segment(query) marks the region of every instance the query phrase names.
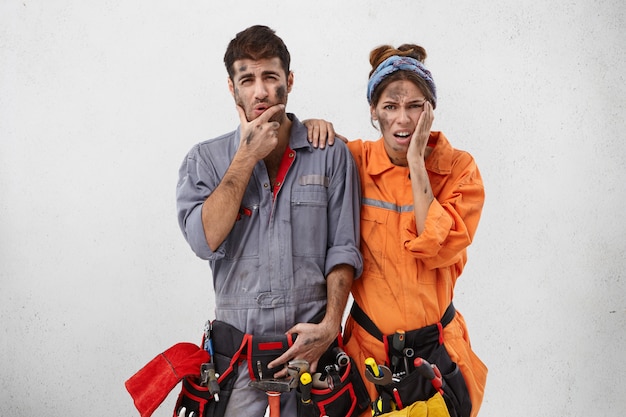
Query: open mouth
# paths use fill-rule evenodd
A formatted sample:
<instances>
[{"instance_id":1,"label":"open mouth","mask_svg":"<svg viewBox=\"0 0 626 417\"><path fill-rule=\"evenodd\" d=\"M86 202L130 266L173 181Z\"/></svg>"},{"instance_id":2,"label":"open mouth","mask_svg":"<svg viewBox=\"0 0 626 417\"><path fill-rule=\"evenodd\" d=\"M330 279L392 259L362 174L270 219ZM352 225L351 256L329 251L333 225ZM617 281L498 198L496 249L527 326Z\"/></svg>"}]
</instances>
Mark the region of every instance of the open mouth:
<instances>
[{"instance_id":1,"label":"open mouth","mask_svg":"<svg viewBox=\"0 0 626 417\"><path fill-rule=\"evenodd\" d=\"M399 143L406 143L410 141L412 134L412 132L404 131L400 131L402 132L397 132L393 135Z\"/></svg>"},{"instance_id":2,"label":"open mouth","mask_svg":"<svg viewBox=\"0 0 626 417\"><path fill-rule=\"evenodd\" d=\"M269 107L270 106L264 105L256 105L258 106L254 106L253 111L254 118L258 117L264 113Z\"/></svg>"}]
</instances>

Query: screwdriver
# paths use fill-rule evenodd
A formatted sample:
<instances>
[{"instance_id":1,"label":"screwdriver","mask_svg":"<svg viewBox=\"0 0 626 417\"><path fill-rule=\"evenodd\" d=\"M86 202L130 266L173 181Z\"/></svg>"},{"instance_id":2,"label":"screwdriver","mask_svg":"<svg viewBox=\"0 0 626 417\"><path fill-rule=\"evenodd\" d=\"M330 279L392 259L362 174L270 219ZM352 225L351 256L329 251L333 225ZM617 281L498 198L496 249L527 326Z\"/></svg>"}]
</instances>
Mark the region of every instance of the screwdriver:
<instances>
[{"instance_id":1,"label":"screwdriver","mask_svg":"<svg viewBox=\"0 0 626 417\"><path fill-rule=\"evenodd\" d=\"M311 398L312 378L310 373L305 372L300 376L301 392L301 400L303 404L311 404Z\"/></svg>"},{"instance_id":2,"label":"screwdriver","mask_svg":"<svg viewBox=\"0 0 626 417\"><path fill-rule=\"evenodd\" d=\"M380 377L380 371L376 362L373 357L368 357L365 361L366 368L376 377Z\"/></svg>"},{"instance_id":3,"label":"screwdriver","mask_svg":"<svg viewBox=\"0 0 626 417\"><path fill-rule=\"evenodd\" d=\"M395 351L402 353L405 347L405 330L398 329L395 333L392 340L392 345ZM392 368L394 372L398 372L398 367L400 359L399 355L393 354L391 360L392 364ZM405 362L405 373L408 373L408 370L406 366L406 360Z\"/></svg>"}]
</instances>

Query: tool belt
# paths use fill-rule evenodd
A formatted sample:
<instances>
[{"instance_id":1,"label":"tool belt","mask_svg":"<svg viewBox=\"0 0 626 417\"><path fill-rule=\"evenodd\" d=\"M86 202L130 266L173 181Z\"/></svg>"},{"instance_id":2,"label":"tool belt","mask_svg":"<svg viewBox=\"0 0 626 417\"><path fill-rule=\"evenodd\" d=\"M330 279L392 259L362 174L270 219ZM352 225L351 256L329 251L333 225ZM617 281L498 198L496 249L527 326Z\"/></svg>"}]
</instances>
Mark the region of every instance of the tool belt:
<instances>
[{"instance_id":1,"label":"tool belt","mask_svg":"<svg viewBox=\"0 0 626 417\"><path fill-rule=\"evenodd\" d=\"M360 373L351 358L343 352L343 342L340 335L336 340L331 346L321 357L317 364L318 373L314 374L314 380L313 387L310 392L310 401L304 398L301 385L296 392L298 407L298 417L317 417L321 416L334 417L357 417L370 407L370 398ZM343 359L339 359L338 351L343 355Z\"/></svg>"},{"instance_id":2,"label":"tool belt","mask_svg":"<svg viewBox=\"0 0 626 417\"><path fill-rule=\"evenodd\" d=\"M250 337L227 323L215 320L211 324L213 350L208 359L213 362L219 387L219 396L211 394L209 386L201 383L201 376L194 375L183 378L182 388L177 400L174 412L174 417L190 417L192 412L195 417L223 416L235 382L238 374L238 363L244 359L243 355ZM202 346L205 346L207 334L202 338ZM213 333L220 336L213 338Z\"/></svg>"},{"instance_id":3,"label":"tool belt","mask_svg":"<svg viewBox=\"0 0 626 417\"><path fill-rule=\"evenodd\" d=\"M215 320L211 322L212 356L219 386L219 398L212 395L208 386L201 384L198 376L191 376L183 379L182 389L179 395L174 412L174 417L178 416L183 408L186 417L193 411L195 417L204 417L223 416L240 369L239 364L247 359L249 375L252 381L272 379L275 370L270 371L266 365L284 353L296 341L296 336L286 335L269 336L245 334L234 327L222 321ZM311 402L314 408L299 405L298 415L314 417L322 415L344 417L357 416L369 407L369 398L363 380L351 361L341 367L333 367L336 360L333 355L334 349L343 345L340 333L327 352L323 354L318 363L318 369L326 369L325 388L311 388ZM299 398L300 392L295 395Z\"/></svg>"},{"instance_id":4,"label":"tool belt","mask_svg":"<svg viewBox=\"0 0 626 417\"><path fill-rule=\"evenodd\" d=\"M444 335L443 330L454 318L456 311L452 303L448 307L439 322L422 328L388 335L384 335L360 307L354 302L350 313L353 319L365 330L384 344L387 356L386 363L393 375L392 382L384 385L375 385L381 397L373 403L374 415L402 408L418 401L426 401L438 392L443 396L451 417L469 417L471 410L471 403L467 386L458 366L450 357L444 345ZM425 366L415 366L421 364Z\"/></svg>"}]
</instances>

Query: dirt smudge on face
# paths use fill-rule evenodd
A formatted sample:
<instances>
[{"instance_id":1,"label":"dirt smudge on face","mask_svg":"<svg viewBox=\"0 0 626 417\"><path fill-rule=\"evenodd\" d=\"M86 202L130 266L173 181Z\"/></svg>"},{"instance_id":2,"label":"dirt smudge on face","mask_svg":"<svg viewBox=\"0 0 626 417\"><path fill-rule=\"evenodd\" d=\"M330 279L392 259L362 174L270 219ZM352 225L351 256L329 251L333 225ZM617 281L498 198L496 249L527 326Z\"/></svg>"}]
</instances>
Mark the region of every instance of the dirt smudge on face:
<instances>
[{"instance_id":1,"label":"dirt smudge on face","mask_svg":"<svg viewBox=\"0 0 626 417\"><path fill-rule=\"evenodd\" d=\"M278 101L283 103L286 101L287 97L287 91L286 86L282 85L278 87L277 87L275 91L276 95Z\"/></svg>"},{"instance_id":2,"label":"dirt smudge on face","mask_svg":"<svg viewBox=\"0 0 626 417\"><path fill-rule=\"evenodd\" d=\"M387 92L386 92L389 97L392 100L398 103L400 103L410 97L410 91L405 87L403 83L392 83L388 88Z\"/></svg>"},{"instance_id":3,"label":"dirt smudge on face","mask_svg":"<svg viewBox=\"0 0 626 417\"><path fill-rule=\"evenodd\" d=\"M389 115L386 111L382 110L378 112L378 118L381 131L383 135L389 130L392 123L389 119Z\"/></svg>"}]
</instances>

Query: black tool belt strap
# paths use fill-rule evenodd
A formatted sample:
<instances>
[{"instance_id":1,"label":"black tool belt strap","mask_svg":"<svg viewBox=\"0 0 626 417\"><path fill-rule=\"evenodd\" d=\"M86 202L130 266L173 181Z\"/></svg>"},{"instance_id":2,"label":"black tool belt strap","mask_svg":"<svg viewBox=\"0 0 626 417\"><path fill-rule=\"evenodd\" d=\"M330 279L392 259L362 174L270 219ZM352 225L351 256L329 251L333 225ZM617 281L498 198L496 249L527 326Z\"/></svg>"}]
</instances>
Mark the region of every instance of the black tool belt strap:
<instances>
[{"instance_id":1,"label":"black tool belt strap","mask_svg":"<svg viewBox=\"0 0 626 417\"><path fill-rule=\"evenodd\" d=\"M240 330L229 324L220 320L212 320L213 334L217 336L212 338L213 348L215 352L228 357L232 357L236 356L238 358L240 354L247 355L247 349L252 345L255 338L266 344L273 339L271 337L257 336L241 332ZM319 324L324 317L325 311L320 311L309 323ZM286 338L284 335L275 335L275 342L284 342ZM295 334L288 342L289 347L295 339ZM204 345L204 337L201 345Z\"/></svg>"},{"instance_id":2,"label":"black tool belt strap","mask_svg":"<svg viewBox=\"0 0 626 417\"><path fill-rule=\"evenodd\" d=\"M385 336L355 301L353 303L350 314L357 323L364 329L374 337L383 342L384 342ZM441 329L448 325L453 319L456 313L453 303L450 303L441 319L439 323L434 324L426 327L436 327Z\"/></svg>"}]
</instances>

